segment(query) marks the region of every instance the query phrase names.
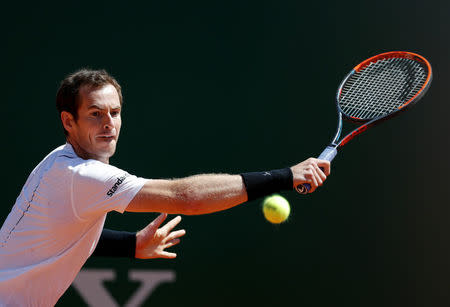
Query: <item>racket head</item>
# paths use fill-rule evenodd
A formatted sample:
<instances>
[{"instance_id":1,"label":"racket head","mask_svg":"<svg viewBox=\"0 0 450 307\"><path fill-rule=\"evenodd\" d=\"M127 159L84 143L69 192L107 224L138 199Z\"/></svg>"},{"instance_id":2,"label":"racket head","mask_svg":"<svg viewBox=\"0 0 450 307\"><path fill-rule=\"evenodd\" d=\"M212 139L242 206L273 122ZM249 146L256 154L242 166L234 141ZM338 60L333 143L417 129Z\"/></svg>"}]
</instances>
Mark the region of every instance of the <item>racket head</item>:
<instances>
[{"instance_id":1,"label":"racket head","mask_svg":"<svg viewBox=\"0 0 450 307\"><path fill-rule=\"evenodd\" d=\"M362 62L354 68L344 79L339 86L336 97L336 103L338 111L348 120L361 123L394 116L408 108L421 99L428 89L431 83L432 77L432 69L430 63L423 57L414 53L403 51L394 51L380 54L372 57Z\"/></svg>"}]
</instances>

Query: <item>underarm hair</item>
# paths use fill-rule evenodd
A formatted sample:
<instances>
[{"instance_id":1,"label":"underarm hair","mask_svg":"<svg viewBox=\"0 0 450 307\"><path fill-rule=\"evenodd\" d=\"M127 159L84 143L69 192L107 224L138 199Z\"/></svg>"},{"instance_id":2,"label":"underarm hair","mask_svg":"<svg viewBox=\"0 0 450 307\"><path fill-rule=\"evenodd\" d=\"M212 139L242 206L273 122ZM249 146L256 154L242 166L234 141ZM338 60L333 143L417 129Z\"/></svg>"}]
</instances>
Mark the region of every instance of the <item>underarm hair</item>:
<instances>
[{"instance_id":1,"label":"underarm hair","mask_svg":"<svg viewBox=\"0 0 450 307\"><path fill-rule=\"evenodd\" d=\"M246 188L248 198L248 202L249 201L265 196L285 190L293 190L293 176L292 172L290 168L285 168L281 169L262 172L252 172L239 174L242 176L244 184Z\"/></svg>"}]
</instances>

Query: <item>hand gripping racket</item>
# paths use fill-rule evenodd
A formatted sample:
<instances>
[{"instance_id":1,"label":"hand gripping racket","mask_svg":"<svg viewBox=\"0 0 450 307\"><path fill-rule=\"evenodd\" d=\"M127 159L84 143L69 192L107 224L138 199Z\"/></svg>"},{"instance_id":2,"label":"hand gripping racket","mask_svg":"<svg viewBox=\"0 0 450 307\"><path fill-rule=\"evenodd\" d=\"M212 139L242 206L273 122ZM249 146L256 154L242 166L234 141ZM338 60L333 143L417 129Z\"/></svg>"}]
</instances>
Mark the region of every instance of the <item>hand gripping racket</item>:
<instances>
[{"instance_id":1,"label":"hand gripping racket","mask_svg":"<svg viewBox=\"0 0 450 307\"><path fill-rule=\"evenodd\" d=\"M430 63L422 56L409 52L396 51L379 54L364 61L355 67L343 80L338 89L336 97L336 103L338 115L338 124L336 133L330 144L325 149L318 158L323 160L332 161L340 149L356 136L373 126L400 114L422 98L430 86L432 78L432 71ZM361 125L339 140L343 125L342 118ZM297 191L302 194L308 193L310 189L310 184L306 183L296 187Z\"/></svg>"}]
</instances>

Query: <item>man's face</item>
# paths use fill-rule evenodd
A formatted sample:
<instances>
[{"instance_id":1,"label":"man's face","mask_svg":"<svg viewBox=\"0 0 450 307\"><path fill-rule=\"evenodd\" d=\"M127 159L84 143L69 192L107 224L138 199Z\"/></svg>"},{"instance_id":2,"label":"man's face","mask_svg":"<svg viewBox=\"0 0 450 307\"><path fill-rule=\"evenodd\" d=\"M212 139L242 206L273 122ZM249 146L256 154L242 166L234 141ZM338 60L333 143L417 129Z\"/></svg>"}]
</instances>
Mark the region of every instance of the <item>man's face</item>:
<instances>
[{"instance_id":1,"label":"man's face","mask_svg":"<svg viewBox=\"0 0 450 307\"><path fill-rule=\"evenodd\" d=\"M85 159L94 159L99 160L105 163L109 163L109 159L115 152L121 126L121 106L119 96L114 86L110 84L97 88L92 88L88 86L82 86L79 91L80 106L78 110L78 120L72 120L69 130L66 128L69 132L68 140L74 148L75 152L81 157Z\"/></svg>"}]
</instances>

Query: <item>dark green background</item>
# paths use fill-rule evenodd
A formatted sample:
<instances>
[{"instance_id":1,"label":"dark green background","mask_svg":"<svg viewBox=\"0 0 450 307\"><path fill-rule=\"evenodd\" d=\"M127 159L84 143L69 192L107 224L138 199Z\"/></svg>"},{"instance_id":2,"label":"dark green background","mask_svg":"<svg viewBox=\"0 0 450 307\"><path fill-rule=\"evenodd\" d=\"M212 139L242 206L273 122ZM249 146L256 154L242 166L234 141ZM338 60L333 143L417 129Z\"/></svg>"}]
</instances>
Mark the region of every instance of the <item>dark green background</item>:
<instances>
[{"instance_id":1,"label":"dark green background","mask_svg":"<svg viewBox=\"0 0 450 307\"><path fill-rule=\"evenodd\" d=\"M0 214L2 220L6 217L28 174L47 153L65 141L53 102L59 81L67 74L81 67L105 68L122 83L125 100L121 141L111 163L141 177L172 178L207 172L241 172L285 167L320 153L335 132L334 95L339 82L351 68L366 58L385 51L406 50L416 52L428 58L434 68L434 81L425 98L409 112L370 131L347 146L333 162L331 175L325 186L307 197L291 192L282 193L291 202L292 214L287 223L276 227L263 220L259 200L215 215L184 217L182 225L188 233L176 250L178 259L141 261L98 258L87 261L86 268L116 268L118 281L107 285L119 303L125 303L137 285L127 283L127 270L132 269L167 269L176 271L176 283L161 285L145 303L150 306L276 306L288 304L296 306L450 306L450 216L447 174L450 168L449 120L450 52L450 3L442 1L315 1L218 1L78 2L64 1L40 3L15 2L2 5L1 30L2 72L1 76L3 145L1 150L3 203ZM133 231L144 227L156 214L112 214L107 219L107 227ZM85 303L71 287L60 301L58 306L79 306Z\"/></svg>"}]
</instances>

